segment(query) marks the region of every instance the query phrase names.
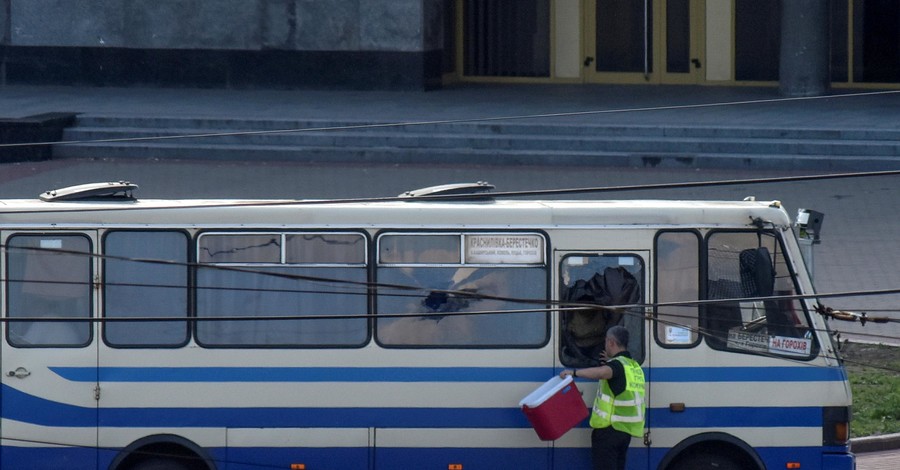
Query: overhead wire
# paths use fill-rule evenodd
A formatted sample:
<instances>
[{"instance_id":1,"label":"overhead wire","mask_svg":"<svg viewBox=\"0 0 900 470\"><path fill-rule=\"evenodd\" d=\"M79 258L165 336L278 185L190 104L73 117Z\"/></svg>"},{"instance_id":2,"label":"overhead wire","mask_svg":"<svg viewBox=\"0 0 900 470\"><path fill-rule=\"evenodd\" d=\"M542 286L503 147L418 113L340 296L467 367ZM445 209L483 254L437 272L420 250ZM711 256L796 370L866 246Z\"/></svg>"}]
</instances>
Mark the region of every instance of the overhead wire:
<instances>
[{"instance_id":1,"label":"overhead wire","mask_svg":"<svg viewBox=\"0 0 900 470\"><path fill-rule=\"evenodd\" d=\"M182 210L196 208L272 207L283 206L301 206L425 201L437 202L444 201L487 200L502 198L558 196L593 193L643 191L673 189L681 189L752 184L774 184L792 182L815 181L900 175L900 170L885 170L881 171L830 173L823 174L791 176L666 183L650 183L627 185L514 191L492 192L477 194L441 194L412 197L394 196L379 197L290 200L260 200L240 201L218 200L185 200L171 206L159 205L142 205L127 206L127 210L134 211ZM0 214L67 213L72 210L62 207L26 209L4 207L0 210ZM108 204L97 207L78 207L78 212L105 212L120 211L126 208Z\"/></svg>"},{"instance_id":2,"label":"overhead wire","mask_svg":"<svg viewBox=\"0 0 900 470\"><path fill-rule=\"evenodd\" d=\"M201 138L227 136L274 134L363 129L469 122L478 122L615 113L688 109L826 98L830 99L896 93L900 91L888 91L816 97L786 98L691 105L679 105L671 106L495 117L389 123L294 129L228 132L113 139L101 139L12 144L0 144L0 148L8 147L60 145ZM660 323L685 328L701 337L712 333L701 327L670 320L683 315L663 313L668 307L701 306L713 303L741 301L794 300L887 295L900 294L900 288L871 290L731 299L702 300L685 302L645 303L621 306L585 305L539 299L521 299L488 296L482 297L524 303L540 303L544 308L472 311L464 312L441 312L440 316L459 315L488 315L545 312L553 311L562 312L615 308L622 309L628 314L647 318L647 313L634 313L653 308L652 319ZM742 184L778 183L878 176L893 176L900 173L896 171L841 173L802 176L634 185L503 192L491 193L484 197L504 197L555 196L571 194L690 188ZM349 283L366 290L342 294L368 295L372 290L378 295L396 295L419 296L409 292L436 291L427 287L358 282L309 276L295 276L263 271L245 270L254 274L277 275L305 281L333 284ZM379 198L334 199L315 201L298 201L235 203L231 205L329 204L407 200L395 197ZM240 316L217 319L233 321L261 320L361 318L370 319L374 317L368 313L363 315L309 315L252 317ZM173 318L90 318L89 321L204 321L196 316ZM379 314L373 318L426 318L432 314L419 312ZM848 315L843 311L828 311L826 306L819 313L829 315L833 318L846 317L873 321L873 317ZM424 196L419 200L446 200L471 199L472 195L456 196ZM70 444L19 439L4 436L4 440L37 444L74 446ZM479 297L476 293L450 290L436 290L447 294ZM180 264L173 261L118 258L126 261ZM404 293L378 294L379 289L399 290ZM197 263L180 263L187 267L211 267ZM884 323L900 322L897 318L884 318ZM801 362L801 360L775 355L779 359ZM304 290L308 293L334 293L330 291ZM246 463L240 463L265 468L269 466ZM109 257L105 255L88 254L92 256ZM17 320L5 317L2 321ZM56 320L74 320L68 317ZM885 309L886 313L898 311ZM686 317L693 321L697 317Z\"/></svg>"},{"instance_id":3,"label":"overhead wire","mask_svg":"<svg viewBox=\"0 0 900 470\"><path fill-rule=\"evenodd\" d=\"M698 335L698 339L715 335L716 333L700 326L692 326L683 322L671 320L682 316L675 314L668 314L664 311L670 307L698 306L721 302L778 300L839 297L849 295L884 295L900 293L900 288L875 290L799 295L785 295L765 297L646 303L610 306L567 302L552 302L541 299L501 298L524 303L539 303L545 307L532 309L514 309L456 312L442 312L441 316L464 315L487 315L547 312L551 311L564 312L605 309L615 309L624 311L628 315L637 315L645 319L651 319L659 323L684 328ZM216 318L220 321L276 320L296 319L305 320L316 320L340 318L360 318L371 319L372 315L340 315L334 316L308 315L296 316L234 317ZM209 267L233 269L227 266L211 266L194 263L182 263L165 260L152 260L122 257L80 252L68 252L88 256L98 256L102 258L141 263L159 263L184 267ZM430 289L417 286L395 285L382 286L377 283L364 282L360 287L365 287L359 293L364 294L373 289L377 292L381 287L403 291L426 291ZM102 321L203 321L195 316L187 318L152 318L90 319ZM380 314L374 318L427 318L431 314L419 312ZM63 442L30 440L4 437L8 441L38 444L93 448ZM767 352L754 352L757 354L793 363L809 365L803 358L794 358ZM299 280L329 283L344 283L359 284L353 281L305 276L297 276ZM288 274L254 270L250 270L253 274L295 277ZM479 297L475 292L446 290L447 293ZM821 353L833 360L845 360L834 354L825 351ZM651 315L635 312L645 312L649 307L656 310ZM889 367L880 367L889 372L900 372ZM252 464L259 468L271 468L262 464ZM386 295L410 295L405 293ZM43 250L60 251L52 249Z\"/></svg>"},{"instance_id":4,"label":"overhead wire","mask_svg":"<svg viewBox=\"0 0 900 470\"><path fill-rule=\"evenodd\" d=\"M439 201L446 201L500 198L559 196L592 193L643 191L679 189L757 184L776 184L792 182L817 181L838 179L859 178L900 175L900 170L885 170L881 171L850 172L774 177L734 179L703 181L658 183L647 183L628 185L533 190L488 192L474 195L470 194L425 195L414 198L396 197L351 199L297 200L296 204L307 205L366 202L414 201L416 200ZM277 202L273 204L291 204L288 202Z\"/></svg>"},{"instance_id":5,"label":"overhead wire","mask_svg":"<svg viewBox=\"0 0 900 470\"><path fill-rule=\"evenodd\" d=\"M158 264L193 269L211 269L317 283L335 286L345 285L360 288L356 291L342 291L340 295L357 295L368 296L371 290L382 297L421 297L417 294L397 293L378 293L379 289L406 292L436 292L466 298L482 300L496 300L526 304L562 306L573 305L583 308L596 308L597 305L539 299L493 295L465 290L444 289L413 285L356 280L281 272L240 266L129 257L54 248L23 247L10 247L0 244L0 249L13 249L82 256L109 261ZM764 296L689 300L619 305L606 308L631 309L701 306L725 303L820 299L893 295L900 295L900 288L889 288L832 292L820 292L805 294L791 294ZM821 315L841 320L870 322L877 323L900 323L900 318L857 316L852 312L831 309L823 306L816 311ZM329 290L263 288L234 286L194 286L198 290L217 290L292 293L335 294L336 292ZM106 281L105 285L116 287L142 287L187 289L187 285L171 284L147 284L115 282ZM26 282L38 284L83 285L92 285L90 281L22 280L6 278L6 283ZM361 315L323 316L330 319L339 318L368 317L367 313ZM298 316L294 319L322 318L321 314L306 317ZM180 317L164 319L168 321L185 319ZM426 316L426 314L417 313L416 316ZM440 312L439 316L450 312Z\"/></svg>"},{"instance_id":6,"label":"overhead wire","mask_svg":"<svg viewBox=\"0 0 900 470\"><path fill-rule=\"evenodd\" d=\"M766 183L841 178L849 178L892 175L900 174L900 171L884 171L880 172L862 172L771 178L715 181L706 181L683 183L667 183L651 185L639 185L548 190L525 191L491 194L490 197L509 197L526 195L531 196L535 195L564 194L579 192L589 192L620 191L707 186ZM893 293L889 291L855 291L833 294L838 297L880 295ZM332 203L340 203L346 200L328 200L326 201L281 201L265 203L249 203L254 205L261 204ZM452 195L448 196L431 196L426 199L446 199L471 198L471 195ZM313 280L321 282L331 282L345 283L349 281L321 278L317 278L306 276L307 280ZM241 268L217 266L217 269L227 269L251 272L245 268ZM268 273L268 275L287 277L298 279L297 274L287 275L275 273ZM382 287L389 287L397 289L409 289L409 286L389 285L382 285ZM808 297L826 298L832 294L808 294ZM377 198L373 200L396 200L399 198ZM360 285L371 285L367 282L356 282ZM870 321L868 317L862 315L865 321ZM356 202L360 199L354 199L345 201ZM165 261L156 260L152 262L160 263ZM371 201L374 199L364 199L361 201ZM849 319L846 315L841 319Z\"/></svg>"},{"instance_id":7,"label":"overhead wire","mask_svg":"<svg viewBox=\"0 0 900 470\"><path fill-rule=\"evenodd\" d=\"M132 456L154 457L184 461L195 462L201 465L205 462L210 461L218 464L227 466L232 465L237 465L243 468L250 467L264 469L284 469L285 465L270 465L253 462L237 460L231 457L225 458L218 458L210 456L206 458L185 455L180 453L176 453L159 450L152 451L148 450L137 449L130 452ZM0 440L25 444L30 445L37 445L72 448L94 450L100 452L108 452L116 455L122 451L122 448L105 447L96 445L92 445L73 443L67 443L59 441L52 441L45 439L31 439L11 437L4 435Z\"/></svg>"}]
</instances>

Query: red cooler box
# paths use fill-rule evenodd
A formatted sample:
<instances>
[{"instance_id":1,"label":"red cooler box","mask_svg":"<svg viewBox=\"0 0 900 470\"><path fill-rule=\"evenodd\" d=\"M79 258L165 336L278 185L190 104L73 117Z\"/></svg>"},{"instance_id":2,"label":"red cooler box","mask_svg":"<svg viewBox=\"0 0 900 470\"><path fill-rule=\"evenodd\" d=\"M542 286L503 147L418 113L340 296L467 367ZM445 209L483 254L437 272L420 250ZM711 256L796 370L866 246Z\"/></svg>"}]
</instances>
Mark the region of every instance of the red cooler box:
<instances>
[{"instance_id":1,"label":"red cooler box","mask_svg":"<svg viewBox=\"0 0 900 470\"><path fill-rule=\"evenodd\" d=\"M540 439L547 441L556 440L587 417L589 413L581 394L572 378L568 376L564 379L557 376L547 381L543 385L521 400L519 404Z\"/></svg>"}]
</instances>

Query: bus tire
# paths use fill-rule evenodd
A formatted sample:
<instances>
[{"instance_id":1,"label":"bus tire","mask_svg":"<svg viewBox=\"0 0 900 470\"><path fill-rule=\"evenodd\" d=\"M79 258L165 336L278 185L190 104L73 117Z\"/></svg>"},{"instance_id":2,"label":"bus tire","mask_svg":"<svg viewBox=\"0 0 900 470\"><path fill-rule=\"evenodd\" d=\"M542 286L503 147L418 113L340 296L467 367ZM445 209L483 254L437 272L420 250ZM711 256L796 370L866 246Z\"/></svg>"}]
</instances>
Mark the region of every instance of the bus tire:
<instances>
[{"instance_id":1,"label":"bus tire","mask_svg":"<svg viewBox=\"0 0 900 470\"><path fill-rule=\"evenodd\" d=\"M701 452L690 455L685 455L681 457L668 467L668 470L743 470L747 468L739 462L730 457L720 453L706 452Z\"/></svg>"},{"instance_id":2,"label":"bus tire","mask_svg":"<svg viewBox=\"0 0 900 470\"><path fill-rule=\"evenodd\" d=\"M190 470L191 467L177 460L165 458L148 458L140 461L131 466L129 470Z\"/></svg>"},{"instance_id":3,"label":"bus tire","mask_svg":"<svg viewBox=\"0 0 900 470\"><path fill-rule=\"evenodd\" d=\"M215 470L216 466L204 450L190 441L179 436L169 435L155 435L145 437L133 443L121 451L109 466L109 470Z\"/></svg>"}]
</instances>

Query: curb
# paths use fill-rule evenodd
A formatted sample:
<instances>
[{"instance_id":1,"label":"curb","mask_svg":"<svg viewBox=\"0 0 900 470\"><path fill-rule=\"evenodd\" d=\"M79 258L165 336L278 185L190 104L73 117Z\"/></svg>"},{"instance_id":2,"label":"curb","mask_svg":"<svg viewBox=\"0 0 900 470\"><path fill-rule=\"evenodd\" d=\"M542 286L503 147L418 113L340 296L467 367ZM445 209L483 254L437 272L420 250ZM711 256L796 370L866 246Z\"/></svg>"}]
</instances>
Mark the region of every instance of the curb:
<instances>
[{"instance_id":1,"label":"curb","mask_svg":"<svg viewBox=\"0 0 900 470\"><path fill-rule=\"evenodd\" d=\"M851 439L850 450L855 453L861 453L882 451L900 449L900 433L892 434L862 437Z\"/></svg>"}]
</instances>

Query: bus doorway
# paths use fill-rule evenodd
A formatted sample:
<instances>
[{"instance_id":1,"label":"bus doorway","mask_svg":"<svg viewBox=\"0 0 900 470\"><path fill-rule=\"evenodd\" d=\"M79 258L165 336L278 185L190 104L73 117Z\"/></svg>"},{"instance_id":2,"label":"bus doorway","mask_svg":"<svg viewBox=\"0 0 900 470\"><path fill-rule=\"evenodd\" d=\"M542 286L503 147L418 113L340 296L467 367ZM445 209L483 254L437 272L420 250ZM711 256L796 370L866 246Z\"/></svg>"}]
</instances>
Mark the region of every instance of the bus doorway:
<instances>
[{"instance_id":1,"label":"bus doorway","mask_svg":"<svg viewBox=\"0 0 900 470\"><path fill-rule=\"evenodd\" d=\"M576 369L602 365L606 332L612 326L624 326L629 332L628 353L646 369L649 361L643 308L636 306L645 302L648 294L647 279L649 252L643 251L612 252L608 251L579 251L575 252L557 252L556 257L559 268L559 298L562 309L559 318L558 352L563 368ZM556 451L554 468L581 468L590 463L589 453L581 455ZM648 449L642 440L634 438L631 443L629 453L629 464L635 468L645 468L648 461ZM590 427L581 427L571 431L566 437L567 445L591 447ZM578 383L587 406L591 406L597 393L598 383L582 381ZM562 461L567 457L576 459L572 461ZM617 306L605 309L601 306Z\"/></svg>"},{"instance_id":2,"label":"bus doorway","mask_svg":"<svg viewBox=\"0 0 900 470\"><path fill-rule=\"evenodd\" d=\"M40 460L42 468L71 468L75 459L80 468L97 468L97 405L98 401L97 358L94 323L90 321L96 302L92 279L97 270L92 248L96 243L96 232L5 232L0 232L4 246L3 267L5 276L4 333L0 354L2 361L2 393L0 403L4 419L0 435L3 447L0 463L1 468L25 468Z\"/></svg>"}]
</instances>

